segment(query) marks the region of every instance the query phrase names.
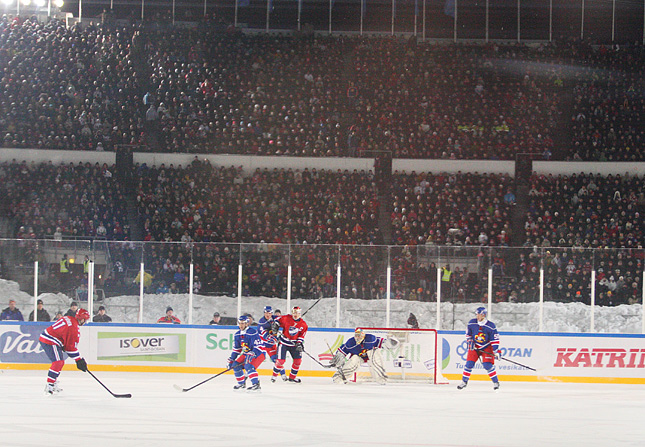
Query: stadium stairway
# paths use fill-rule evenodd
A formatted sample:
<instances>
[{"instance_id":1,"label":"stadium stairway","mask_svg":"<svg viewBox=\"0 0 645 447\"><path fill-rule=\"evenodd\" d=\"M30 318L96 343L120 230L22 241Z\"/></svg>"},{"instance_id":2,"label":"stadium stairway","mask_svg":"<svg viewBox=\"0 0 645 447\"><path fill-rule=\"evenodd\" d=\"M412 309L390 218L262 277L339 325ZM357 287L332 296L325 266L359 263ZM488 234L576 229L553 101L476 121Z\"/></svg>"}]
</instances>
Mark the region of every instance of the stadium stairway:
<instances>
[{"instance_id":1,"label":"stadium stairway","mask_svg":"<svg viewBox=\"0 0 645 447\"><path fill-rule=\"evenodd\" d=\"M566 154L572 153L570 149L573 142L573 134L571 126L571 118L573 115L573 86L570 82L564 81L563 85L559 88L556 84L552 88L556 91L560 101L560 115L558 119L552 136L554 145L553 155L553 159L558 160L562 160L566 159Z\"/></svg>"},{"instance_id":2,"label":"stadium stairway","mask_svg":"<svg viewBox=\"0 0 645 447\"><path fill-rule=\"evenodd\" d=\"M141 221L136 200L133 194L128 194L126 201L128 222L130 227L130 240L135 241L142 241L144 238L143 224Z\"/></svg>"}]
</instances>

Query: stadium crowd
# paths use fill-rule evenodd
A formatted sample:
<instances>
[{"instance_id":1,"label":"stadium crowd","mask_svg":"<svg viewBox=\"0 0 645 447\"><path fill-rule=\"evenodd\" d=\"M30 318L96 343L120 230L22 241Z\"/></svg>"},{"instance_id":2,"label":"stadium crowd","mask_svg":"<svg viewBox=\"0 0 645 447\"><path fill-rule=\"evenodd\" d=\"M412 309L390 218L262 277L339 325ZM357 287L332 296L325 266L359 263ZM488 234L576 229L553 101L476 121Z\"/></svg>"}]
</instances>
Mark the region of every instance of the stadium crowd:
<instances>
[{"instance_id":1,"label":"stadium crowd","mask_svg":"<svg viewBox=\"0 0 645 447\"><path fill-rule=\"evenodd\" d=\"M641 47L603 47L568 41L536 45L433 45L392 37L302 36L232 33L213 29L147 28L103 24L68 28L56 20L46 23L5 17L0 20L0 127L2 147L111 151L123 144L153 151L330 157L369 155L386 149L396 158L515 159L517 153L533 153L537 158L596 161L643 161L643 56ZM441 272L442 292L449 300L486 300L485 271L490 266L496 279L495 301L531 301L537 299L539 269L544 266L546 298L559 301L588 301L590 270L597 266L598 303L612 305L637 302L643 268L643 214L645 207L641 176L580 175L532 176L524 228L514 227L515 184L508 175L469 173L447 174L393 173L391 202L383 204L373 173L308 169L259 169L252 173L197 160L186 166L138 164L133 173L139 222L128 221L125 189L114 177L116 166L85 163L39 164L14 161L0 164L2 214L11 221L10 231L20 239L104 238L111 241L110 271L101 284L109 294L137 289L132 275L143 258L149 271L141 280L150 293L185 293L190 263L195 265L195 292L237 294L237 264L244 264L244 295L285 296L287 265L293 266L292 293L309 298L334 295L336 265L343 266L342 296L366 299L383 298L385 291L384 267L392 265L395 299L435 300L438 267ZM130 241L132 223L141 227L144 246ZM442 246L456 262L443 262ZM512 239L525 241L522 248L510 248Z\"/></svg>"},{"instance_id":2,"label":"stadium crowd","mask_svg":"<svg viewBox=\"0 0 645 447\"><path fill-rule=\"evenodd\" d=\"M60 21L42 22L4 17L0 22L0 65L3 69L0 93L0 128L3 146L81 150L111 150L120 145L135 145L152 151L311 156L360 156L375 150L389 150L397 158L514 159L516 154L529 152L546 159L642 160L643 130L637 125L642 119L642 51L640 47L600 48L568 41L532 46L521 45L427 44L394 37L302 36L221 32L221 28L149 28L103 24L68 28ZM563 130L570 114L572 131ZM563 99L571 95L572 105Z\"/></svg>"},{"instance_id":3,"label":"stadium crowd","mask_svg":"<svg viewBox=\"0 0 645 447\"><path fill-rule=\"evenodd\" d=\"M136 200L145 244L129 241L129 226L123 194L105 166L16 162L0 165L3 196L7 198L18 238L61 240L68 237L103 237L110 242L110 273L100 283L108 294L138 290L138 280L133 282L143 255L149 277L143 280L149 293L181 293L188 290L190 262L194 264L195 293L237 294L237 266L241 262L244 268L243 293L250 296L284 296L288 264L292 266L292 294L312 298L335 294L335 276L338 263L343 267L342 296L369 299L385 296L384 272L388 262L392 269L392 289L396 299L435 300L437 268L449 272L441 293L448 299L478 301L486 298L487 268L492 268L496 283L495 301L535 301L540 267L544 265L546 298L563 301L588 299L591 266L604 270L597 277L600 303L616 304L638 300L643 264L643 211L645 204L640 177L588 175L558 176L533 176L524 228L513 228L513 182L508 175L466 173L450 174L396 173L393 177L392 204L380 204L372 173L322 170L260 169L248 174L235 167L212 167L207 161L195 161L185 167L136 165L134 174L138 184ZM510 247L515 232L526 240L523 247Z\"/></svg>"}]
</instances>

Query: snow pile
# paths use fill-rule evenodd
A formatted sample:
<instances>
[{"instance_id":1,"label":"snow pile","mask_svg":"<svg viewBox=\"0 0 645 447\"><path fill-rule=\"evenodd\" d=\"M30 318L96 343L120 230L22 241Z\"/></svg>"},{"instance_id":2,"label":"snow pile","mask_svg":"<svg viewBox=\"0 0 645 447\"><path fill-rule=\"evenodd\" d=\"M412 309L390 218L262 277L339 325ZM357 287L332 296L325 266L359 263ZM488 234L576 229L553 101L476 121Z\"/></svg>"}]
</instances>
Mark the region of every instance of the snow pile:
<instances>
[{"instance_id":1,"label":"snow pile","mask_svg":"<svg viewBox=\"0 0 645 447\"><path fill-rule=\"evenodd\" d=\"M565 303L546 302L543 308L543 331L548 332L590 332L591 323L591 308L581 303ZM638 304L594 308L594 332L605 333L642 333L642 306ZM499 303L493 305L490 315L501 331L510 332L539 331L539 303ZM358 326L371 327L386 327L386 300L342 299L340 303L340 327L351 328ZM176 316L184 323L188 323L189 294L145 294L143 298L143 323L154 323L164 315L168 306L172 307ZM436 328L436 303L396 300L390 302L390 327L408 327L407 320L410 312L416 316L421 328ZM235 318L238 313L238 302L237 297L193 295L193 324L208 324L215 312L219 312L222 316ZM337 327L337 301L335 297L319 300L291 299L291 306L300 306L304 312L311 308L304 317L310 327ZM139 296L116 296L94 304L94 311L103 304L114 322L137 323L139 311ZM465 330L466 323L473 317L474 311L481 304L473 303L464 304L441 303L441 330ZM15 282L0 280L0 305L14 298L26 319L33 308L33 297L19 290ZM249 313L257 320L263 315L262 310L266 304L286 312L287 307L286 299L254 297L242 297L241 313ZM65 312L72 300L64 294L43 293L39 295L52 318L58 310ZM84 308L88 303L81 303Z\"/></svg>"}]
</instances>

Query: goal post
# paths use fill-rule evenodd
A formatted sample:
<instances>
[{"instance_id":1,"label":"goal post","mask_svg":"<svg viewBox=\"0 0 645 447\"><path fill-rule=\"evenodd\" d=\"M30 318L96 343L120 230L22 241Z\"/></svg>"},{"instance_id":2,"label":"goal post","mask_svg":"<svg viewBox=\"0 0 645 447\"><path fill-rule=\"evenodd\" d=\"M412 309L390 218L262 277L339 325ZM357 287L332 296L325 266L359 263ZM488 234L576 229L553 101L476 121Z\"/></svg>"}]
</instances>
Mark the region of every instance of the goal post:
<instances>
[{"instance_id":1,"label":"goal post","mask_svg":"<svg viewBox=\"0 0 645 447\"><path fill-rule=\"evenodd\" d=\"M394 349L382 348L382 354L385 368L390 381L403 382L421 382L435 384L449 384L448 380L444 378L441 372L442 364L441 345L437 330L431 329L382 328L363 327L364 332L383 338L396 338L399 343ZM371 381L371 376L367 364L363 364L355 376L355 381Z\"/></svg>"}]
</instances>

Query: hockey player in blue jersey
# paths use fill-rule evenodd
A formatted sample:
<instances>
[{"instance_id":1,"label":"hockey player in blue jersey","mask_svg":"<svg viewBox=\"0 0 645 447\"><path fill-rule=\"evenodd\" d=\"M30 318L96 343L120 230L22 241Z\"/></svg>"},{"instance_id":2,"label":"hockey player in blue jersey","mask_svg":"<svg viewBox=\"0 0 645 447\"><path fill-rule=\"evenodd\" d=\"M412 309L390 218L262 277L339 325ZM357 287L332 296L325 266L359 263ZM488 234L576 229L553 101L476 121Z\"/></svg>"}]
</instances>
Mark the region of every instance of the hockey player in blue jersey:
<instances>
[{"instance_id":1,"label":"hockey player in blue jersey","mask_svg":"<svg viewBox=\"0 0 645 447\"><path fill-rule=\"evenodd\" d=\"M247 378L251 380L251 385L246 391L256 392L260 392L260 384L256 368L261 364L265 357L263 349L263 341L256 328L250 327L251 322L248 316L244 315L238 318L238 324L239 330L235 333L234 338L233 350L228 360L228 367L234 371L237 383L234 387L235 390L241 390L246 388L246 382Z\"/></svg>"},{"instance_id":2,"label":"hockey player in blue jersey","mask_svg":"<svg viewBox=\"0 0 645 447\"><path fill-rule=\"evenodd\" d=\"M273 310L271 306L265 306L263 310L264 314L258 322L258 329L264 343L264 349L266 356L270 358L273 363L275 364L277 358L278 338L277 339L276 324L273 315ZM271 381L275 382L278 375L281 375L283 381L288 381L284 368L280 369L275 368L274 366Z\"/></svg>"},{"instance_id":3,"label":"hockey player in blue jersey","mask_svg":"<svg viewBox=\"0 0 645 447\"><path fill-rule=\"evenodd\" d=\"M487 319L487 311L485 307L478 307L475 312L476 318L469 321L466 332L466 339L468 347L467 357L462 376L462 382L456 387L461 390L466 387L470 378L473 368L477 360L481 359L482 364L487 371L489 376L493 383L494 390L499 389L499 383L494 362L495 358L499 358L502 354L499 350L499 336L495 324Z\"/></svg>"},{"instance_id":4,"label":"hockey player in blue jersey","mask_svg":"<svg viewBox=\"0 0 645 447\"><path fill-rule=\"evenodd\" d=\"M368 364L372 378L379 384L385 384L387 380L387 374L384 366L381 348L386 348L391 349L397 346L399 341L394 338L386 338L378 337L372 334L366 334L363 329L357 327L353 337L349 339L342 345L338 349L330 363L331 366L335 366L338 370L333 376L333 380L336 384L342 382L347 383L347 378L357 370L363 362ZM352 356L347 360L348 354Z\"/></svg>"}]
</instances>

